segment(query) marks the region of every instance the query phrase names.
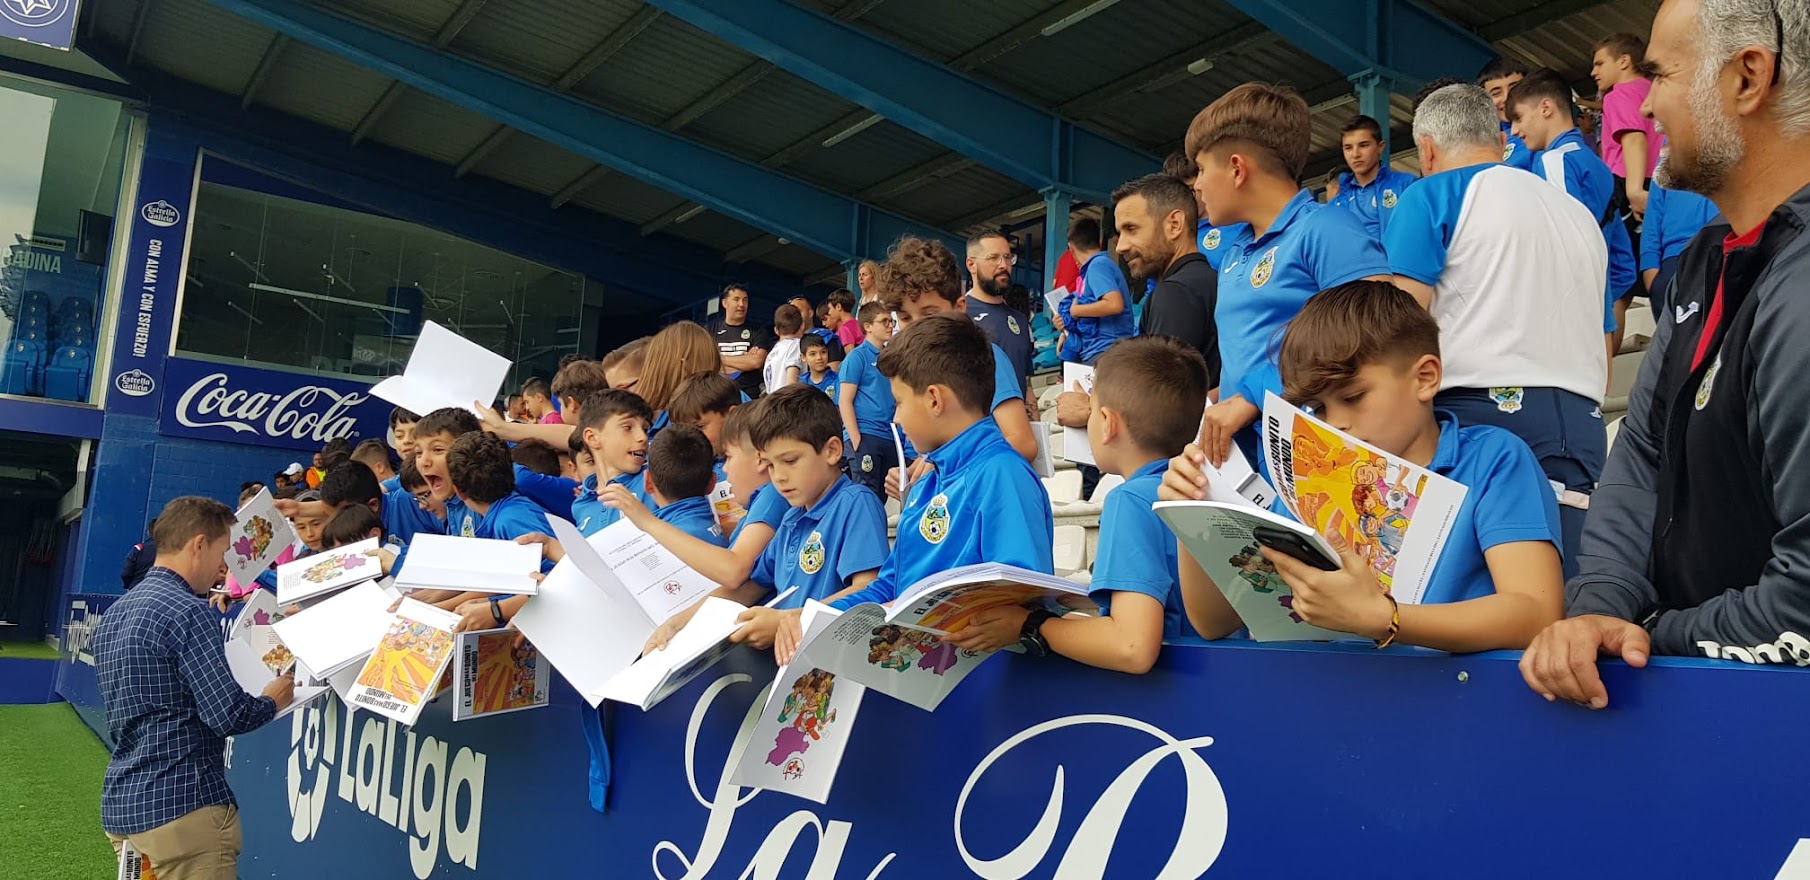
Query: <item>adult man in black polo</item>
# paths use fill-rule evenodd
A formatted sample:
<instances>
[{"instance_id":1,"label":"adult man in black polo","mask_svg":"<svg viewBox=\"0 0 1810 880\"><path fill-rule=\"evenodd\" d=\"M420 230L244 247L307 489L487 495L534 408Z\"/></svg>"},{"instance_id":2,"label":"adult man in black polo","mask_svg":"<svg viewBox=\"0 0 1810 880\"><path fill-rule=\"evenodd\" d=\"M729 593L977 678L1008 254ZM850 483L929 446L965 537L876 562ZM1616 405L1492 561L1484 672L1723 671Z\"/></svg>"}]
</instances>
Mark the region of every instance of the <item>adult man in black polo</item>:
<instances>
[{"instance_id":1,"label":"adult man in black polo","mask_svg":"<svg viewBox=\"0 0 1810 880\"><path fill-rule=\"evenodd\" d=\"M1133 287L1141 287L1149 278L1158 281L1145 304L1138 335L1168 335L1200 351L1208 365L1210 382L1218 384L1221 363L1215 319L1217 274L1196 247L1197 205L1191 189L1177 177L1158 173L1126 182L1114 192L1114 215L1118 233L1117 253L1125 260ZM1058 398L1058 422L1067 427L1086 427L1090 398L1071 389Z\"/></svg>"},{"instance_id":2,"label":"adult man in black polo","mask_svg":"<svg viewBox=\"0 0 1810 880\"><path fill-rule=\"evenodd\" d=\"M749 292L741 284L729 284L722 292L720 302L720 317L712 321L708 326L723 362L724 373L732 377L750 398L759 396L762 389L762 373L767 354L777 341L769 327L748 322Z\"/></svg>"},{"instance_id":3,"label":"adult man in black polo","mask_svg":"<svg viewBox=\"0 0 1810 880\"><path fill-rule=\"evenodd\" d=\"M1020 382L1022 391L1031 371L1035 348L1028 317L1016 311L1005 301L1012 288L1012 271L1017 261L1009 239L997 232L987 232L967 241L966 268L973 282L964 296L965 311L1005 354Z\"/></svg>"},{"instance_id":4,"label":"adult man in black polo","mask_svg":"<svg viewBox=\"0 0 1810 880\"><path fill-rule=\"evenodd\" d=\"M1810 271L1810 91L1810 25L1803 5L1761 0L1666 0L1657 13L1646 58L1654 82L1644 107L1668 135L1655 178L1662 186L1706 195L1726 218L1705 228L1684 251L1656 337L1631 394L1631 406L1591 502L1579 555L1580 573L1567 584L1567 616L1537 636L1523 656L1521 672L1536 694L1599 708L1609 703L1595 661L1607 655L1640 667L1655 653L1810 666L1810 412L1803 404L1803 377L1810 366L1810 304L1802 281Z\"/></svg>"}]
</instances>

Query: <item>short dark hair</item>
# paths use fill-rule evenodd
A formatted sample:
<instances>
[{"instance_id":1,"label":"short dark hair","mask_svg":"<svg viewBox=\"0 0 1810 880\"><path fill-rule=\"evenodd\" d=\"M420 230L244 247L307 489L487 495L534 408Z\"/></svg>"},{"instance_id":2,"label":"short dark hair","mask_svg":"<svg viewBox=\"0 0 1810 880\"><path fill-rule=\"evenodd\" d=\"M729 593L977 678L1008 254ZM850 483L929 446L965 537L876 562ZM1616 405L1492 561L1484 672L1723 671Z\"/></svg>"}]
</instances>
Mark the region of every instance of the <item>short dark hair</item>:
<instances>
[{"instance_id":1,"label":"short dark hair","mask_svg":"<svg viewBox=\"0 0 1810 880\"><path fill-rule=\"evenodd\" d=\"M1260 148L1260 157L1269 160L1271 172L1293 180L1300 177L1306 165L1312 137L1312 118L1307 104L1297 91L1286 86L1252 82L1243 84L1228 91L1197 114L1186 131L1184 152L1195 159L1225 142L1241 142Z\"/></svg>"},{"instance_id":2,"label":"short dark hair","mask_svg":"<svg viewBox=\"0 0 1810 880\"><path fill-rule=\"evenodd\" d=\"M650 443L647 458L648 476L657 491L670 502L709 494L714 478L715 454L709 441L700 429L690 425L672 424L662 429Z\"/></svg>"},{"instance_id":3,"label":"short dark hair","mask_svg":"<svg viewBox=\"0 0 1810 880\"><path fill-rule=\"evenodd\" d=\"M375 439L368 439L359 443L354 449L350 457L352 461L363 463L375 471L378 462L388 466L391 460L388 446L383 441Z\"/></svg>"},{"instance_id":4,"label":"short dark hair","mask_svg":"<svg viewBox=\"0 0 1810 880\"><path fill-rule=\"evenodd\" d=\"M1100 222L1090 217L1083 217L1072 222L1067 238L1068 244L1087 250L1099 250L1102 246L1102 232Z\"/></svg>"},{"instance_id":5,"label":"short dark hair","mask_svg":"<svg viewBox=\"0 0 1810 880\"><path fill-rule=\"evenodd\" d=\"M719 294L719 302L730 293L738 290L751 298L751 293L748 287L745 283L737 281L733 281L724 285Z\"/></svg>"},{"instance_id":6,"label":"short dark hair","mask_svg":"<svg viewBox=\"0 0 1810 880\"><path fill-rule=\"evenodd\" d=\"M653 421L654 413L646 401L632 392L615 389L591 392L582 400L579 429L600 429L614 416L626 414L649 423Z\"/></svg>"},{"instance_id":7,"label":"short dark hair","mask_svg":"<svg viewBox=\"0 0 1810 880\"><path fill-rule=\"evenodd\" d=\"M442 435L457 438L471 432L481 430L481 423L475 414L462 407L446 407L429 412L416 423L415 436L419 438Z\"/></svg>"},{"instance_id":8,"label":"short dark hair","mask_svg":"<svg viewBox=\"0 0 1810 880\"><path fill-rule=\"evenodd\" d=\"M827 350L828 347L822 336L815 333L809 333L802 338L800 344L800 351L801 355L807 353L814 348L822 348Z\"/></svg>"},{"instance_id":9,"label":"short dark hair","mask_svg":"<svg viewBox=\"0 0 1810 880\"><path fill-rule=\"evenodd\" d=\"M1482 85L1490 81L1503 79L1513 76L1526 76L1529 72L1528 67L1520 61L1504 56L1498 56L1483 67L1477 75L1475 84ZM1456 84L1464 81L1453 78L1441 78L1451 80L1444 85Z\"/></svg>"},{"instance_id":10,"label":"short dark hair","mask_svg":"<svg viewBox=\"0 0 1810 880\"><path fill-rule=\"evenodd\" d=\"M753 451L752 428L759 415L765 409L762 405L766 398L761 398L749 403L739 405L729 410L724 419L720 434L720 441L726 445L732 444L743 449Z\"/></svg>"},{"instance_id":11,"label":"short dark hair","mask_svg":"<svg viewBox=\"0 0 1810 880\"><path fill-rule=\"evenodd\" d=\"M425 478L421 475L413 457L405 459L399 472L400 486L405 490L412 492L414 488L427 486Z\"/></svg>"},{"instance_id":12,"label":"short dark hair","mask_svg":"<svg viewBox=\"0 0 1810 880\"><path fill-rule=\"evenodd\" d=\"M861 305L856 315L857 321L864 327L885 316L889 315L891 311L886 305L877 300L871 300Z\"/></svg>"},{"instance_id":13,"label":"short dark hair","mask_svg":"<svg viewBox=\"0 0 1810 880\"><path fill-rule=\"evenodd\" d=\"M841 436L842 426L839 409L822 392L804 383L796 383L764 397L761 412L750 428L750 441L758 451L778 440L789 439L807 443L815 450L822 451L830 439Z\"/></svg>"},{"instance_id":14,"label":"short dark hair","mask_svg":"<svg viewBox=\"0 0 1810 880\"><path fill-rule=\"evenodd\" d=\"M557 363L557 369L562 369L571 363L585 359L584 356L575 352L569 352L561 356Z\"/></svg>"},{"instance_id":15,"label":"short dark hair","mask_svg":"<svg viewBox=\"0 0 1810 880\"><path fill-rule=\"evenodd\" d=\"M364 463L347 461L328 469L318 486L322 501L330 506L337 507L347 504L365 504L382 497L381 486L373 471Z\"/></svg>"},{"instance_id":16,"label":"short dark hair","mask_svg":"<svg viewBox=\"0 0 1810 880\"><path fill-rule=\"evenodd\" d=\"M996 389L994 378L995 368L990 341L983 330L964 314L944 313L913 322L886 347L877 360L876 367L883 377L900 381L920 395L932 385L945 385L962 405L981 415L989 414Z\"/></svg>"},{"instance_id":17,"label":"short dark hair","mask_svg":"<svg viewBox=\"0 0 1810 880\"><path fill-rule=\"evenodd\" d=\"M353 505L341 509L329 519L322 529L320 539L323 549L331 549L357 543L372 537L371 532L375 529L381 537L383 530L381 518L367 506Z\"/></svg>"},{"instance_id":18,"label":"short dark hair","mask_svg":"<svg viewBox=\"0 0 1810 880\"><path fill-rule=\"evenodd\" d=\"M330 469L337 465L350 460L352 449L350 442L343 438L335 438L324 443L321 453L323 468Z\"/></svg>"},{"instance_id":19,"label":"short dark hair","mask_svg":"<svg viewBox=\"0 0 1810 880\"><path fill-rule=\"evenodd\" d=\"M1193 240L1198 221L1197 205L1191 189L1178 177L1164 172L1145 176L1126 182L1113 191L1112 198L1115 204L1134 195L1143 197L1149 207L1151 216L1159 223L1174 211L1183 211L1187 239Z\"/></svg>"},{"instance_id":20,"label":"short dark hair","mask_svg":"<svg viewBox=\"0 0 1810 880\"><path fill-rule=\"evenodd\" d=\"M852 315L857 307L856 299L852 291L845 288L839 288L830 292L825 299L825 304L838 307Z\"/></svg>"},{"instance_id":21,"label":"short dark hair","mask_svg":"<svg viewBox=\"0 0 1810 880\"><path fill-rule=\"evenodd\" d=\"M1359 114L1354 116L1341 127L1341 136L1357 131L1368 131L1379 143L1383 137L1383 131L1379 122L1373 117L1363 114Z\"/></svg>"},{"instance_id":22,"label":"short dark hair","mask_svg":"<svg viewBox=\"0 0 1810 880\"><path fill-rule=\"evenodd\" d=\"M642 337L631 341L611 351L602 358L600 364L601 368L605 370L611 369L620 365L629 364L638 367L643 363L645 348L652 337Z\"/></svg>"},{"instance_id":23,"label":"short dark hair","mask_svg":"<svg viewBox=\"0 0 1810 880\"><path fill-rule=\"evenodd\" d=\"M1169 336L1153 335L1123 339L1109 347L1097 360L1093 393L1102 405L1120 412L1133 441L1148 452L1172 458L1196 438L1210 385L1207 364L1198 350Z\"/></svg>"},{"instance_id":24,"label":"short dark hair","mask_svg":"<svg viewBox=\"0 0 1810 880\"><path fill-rule=\"evenodd\" d=\"M1170 153L1164 160L1162 173L1172 176L1180 180L1186 185L1191 185L1193 181L1198 175L1199 170L1193 158L1178 150Z\"/></svg>"},{"instance_id":25,"label":"short dark hair","mask_svg":"<svg viewBox=\"0 0 1810 880\"><path fill-rule=\"evenodd\" d=\"M401 424L419 422L421 417L417 414L401 407L393 407L389 415L389 427L393 429Z\"/></svg>"},{"instance_id":26,"label":"short dark hair","mask_svg":"<svg viewBox=\"0 0 1810 880\"><path fill-rule=\"evenodd\" d=\"M582 401L590 392L606 390L610 387L601 363L589 360L578 360L563 366L556 374L549 387L551 396L563 401L569 399L579 401L582 408Z\"/></svg>"},{"instance_id":27,"label":"short dark hair","mask_svg":"<svg viewBox=\"0 0 1810 880\"><path fill-rule=\"evenodd\" d=\"M1452 85L1470 85L1463 80L1450 76L1436 79L1426 84L1415 96L1412 102L1416 113L1423 102L1435 92Z\"/></svg>"},{"instance_id":28,"label":"short dark hair","mask_svg":"<svg viewBox=\"0 0 1810 880\"><path fill-rule=\"evenodd\" d=\"M1625 32L1618 32L1605 37L1597 42L1593 50L1607 50L1612 59L1624 56L1630 57L1633 66L1638 67L1643 63L1647 44L1645 40L1636 34Z\"/></svg>"},{"instance_id":29,"label":"short dark hair","mask_svg":"<svg viewBox=\"0 0 1810 880\"><path fill-rule=\"evenodd\" d=\"M735 381L719 373L698 373L686 378L674 394L668 409L670 421L680 424L693 424L709 413L725 414L742 402L742 393Z\"/></svg>"},{"instance_id":30,"label":"short dark hair","mask_svg":"<svg viewBox=\"0 0 1810 880\"><path fill-rule=\"evenodd\" d=\"M1525 104L1537 105L1541 101L1550 100L1568 116L1574 114L1571 89L1562 77L1552 70L1543 68L1527 75L1512 87L1507 98L1508 115L1512 118L1517 115L1512 108Z\"/></svg>"},{"instance_id":31,"label":"short dark hair","mask_svg":"<svg viewBox=\"0 0 1810 880\"><path fill-rule=\"evenodd\" d=\"M524 381L521 387L520 396L525 397L537 396L552 397L548 381L536 375Z\"/></svg>"},{"instance_id":32,"label":"short dark hair","mask_svg":"<svg viewBox=\"0 0 1810 880\"><path fill-rule=\"evenodd\" d=\"M576 460L577 456L589 452L583 441L583 428L575 426L569 435L567 441L569 453Z\"/></svg>"},{"instance_id":33,"label":"short dark hair","mask_svg":"<svg viewBox=\"0 0 1810 880\"><path fill-rule=\"evenodd\" d=\"M177 551L198 535L212 541L226 537L236 521L236 515L232 508L214 499L200 496L182 496L168 502L152 523L149 531L152 541L165 551Z\"/></svg>"},{"instance_id":34,"label":"short dark hair","mask_svg":"<svg viewBox=\"0 0 1810 880\"><path fill-rule=\"evenodd\" d=\"M803 316L797 308L789 303L780 305L775 311L774 322L775 332L782 335L788 335L796 333L801 330L804 324Z\"/></svg>"},{"instance_id":35,"label":"short dark hair","mask_svg":"<svg viewBox=\"0 0 1810 880\"><path fill-rule=\"evenodd\" d=\"M547 442L536 438L527 438L516 443L510 450L511 460L537 474L556 477L561 473L559 458L560 452Z\"/></svg>"},{"instance_id":36,"label":"short dark hair","mask_svg":"<svg viewBox=\"0 0 1810 880\"><path fill-rule=\"evenodd\" d=\"M447 453L446 465L449 477L455 489L466 498L485 504L496 502L514 491L515 483L508 444L496 435L474 430L457 438Z\"/></svg>"},{"instance_id":37,"label":"short dark hair","mask_svg":"<svg viewBox=\"0 0 1810 880\"><path fill-rule=\"evenodd\" d=\"M1409 294L1387 281L1355 281L1320 292L1309 299L1297 316L1286 327L1278 359L1283 386L1283 397L1292 404L1301 405L1323 398L1351 380L1366 365L1391 360L1405 363L1426 355L1439 356L1439 329L1433 317Z\"/></svg>"},{"instance_id":38,"label":"short dark hair","mask_svg":"<svg viewBox=\"0 0 1810 880\"><path fill-rule=\"evenodd\" d=\"M900 311L906 301L915 302L928 292L953 304L960 300L962 293L959 264L954 254L939 240L906 235L897 240L889 250L887 261L881 267L876 284L879 289L879 301L884 303L888 311Z\"/></svg>"}]
</instances>

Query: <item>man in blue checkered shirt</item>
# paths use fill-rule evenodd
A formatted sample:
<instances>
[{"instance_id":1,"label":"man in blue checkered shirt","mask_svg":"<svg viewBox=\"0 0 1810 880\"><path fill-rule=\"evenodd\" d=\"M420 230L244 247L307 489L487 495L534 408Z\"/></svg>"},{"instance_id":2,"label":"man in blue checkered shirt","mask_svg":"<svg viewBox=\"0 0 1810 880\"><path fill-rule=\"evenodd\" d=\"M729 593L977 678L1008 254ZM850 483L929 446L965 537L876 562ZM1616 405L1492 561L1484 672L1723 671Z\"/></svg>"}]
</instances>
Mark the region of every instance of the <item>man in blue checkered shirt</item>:
<instances>
[{"instance_id":1,"label":"man in blue checkered shirt","mask_svg":"<svg viewBox=\"0 0 1810 880\"><path fill-rule=\"evenodd\" d=\"M100 689L116 746L102 786L101 822L117 852L127 840L150 861L160 880L232 880L242 845L237 806L225 778L224 739L266 725L292 699L293 677L280 677L259 696L247 694L228 670L219 622L202 597L225 576L224 556L235 512L216 500L190 496L170 501L151 529L158 550L155 563L134 588L106 611L92 638Z\"/></svg>"}]
</instances>

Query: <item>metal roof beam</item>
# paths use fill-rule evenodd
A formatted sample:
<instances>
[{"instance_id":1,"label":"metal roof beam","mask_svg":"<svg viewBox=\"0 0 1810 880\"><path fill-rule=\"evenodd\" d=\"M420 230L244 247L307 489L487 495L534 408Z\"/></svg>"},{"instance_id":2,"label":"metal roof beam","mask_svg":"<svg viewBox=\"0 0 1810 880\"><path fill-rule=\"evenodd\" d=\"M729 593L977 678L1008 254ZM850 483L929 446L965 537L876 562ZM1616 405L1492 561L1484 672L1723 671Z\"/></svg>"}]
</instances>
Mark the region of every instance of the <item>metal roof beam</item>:
<instances>
[{"instance_id":1,"label":"metal roof beam","mask_svg":"<svg viewBox=\"0 0 1810 880\"><path fill-rule=\"evenodd\" d=\"M1474 33L1412 0L1227 0L1232 6L1281 35L1284 39L1349 77L1371 70L1394 82L1401 88L1412 90L1429 81L1448 75L1470 78L1497 55L1496 50Z\"/></svg>"},{"instance_id":2,"label":"metal roof beam","mask_svg":"<svg viewBox=\"0 0 1810 880\"><path fill-rule=\"evenodd\" d=\"M249 108L255 101L258 93L261 89L290 43L290 38L286 35L279 33L272 40L263 54L241 94L241 109Z\"/></svg>"},{"instance_id":3,"label":"metal roof beam","mask_svg":"<svg viewBox=\"0 0 1810 880\"><path fill-rule=\"evenodd\" d=\"M141 43L143 32L153 0L140 0L135 10L127 40L125 62L128 67L135 64ZM92 19L98 17L90 10L89 17Z\"/></svg>"},{"instance_id":4,"label":"metal roof beam","mask_svg":"<svg viewBox=\"0 0 1810 880\"><path fill-rule=\"evenodd\" d=\"M1096 14L1106 7L1116 4L1117 0L1067 0L1059 5L1025 21L952 60L949 65L956 70L968 71L985 64L1042 35L1045 30L1050 30L1060 25L1066 27L1079 17Z\"/></svg>"},{"instance_id":5,"label":"metal roof beam","mask_svg":"<svg viewBox=\"0 0 1810 880\"><path fill-rule=\"evenodd\" d=\"M486 0L465 0L436 32L430 43L435 48L445 48L457 37L485 5ZM355 145L363 141L385 113L395 104L406 91L406 87L392 80L378 100L353 129L352 141Z\"/></svg>"},{"instance_id":6,"label":"metal roof beam","mask_svg":"<svg viewBox=\"0 0 1810 880\"><path fill-rule=\"evenodd\" d=\"M778 236L764 235L734 248L727 252L724 257L725 262L733 264L745 263L770 253L784 246L787 242Z\"/></svg>"},{"instance_id":7,"label":"metal roof beam","mask_svg":"<svg viewBox=\"0 0 1810 880\"><path fill-rule=\"evenodd\" d=\"M1478 36L1491 43L1519 36L1542 25L1585 11L1609 4L1610 0L1549 0L1530 9L1487 24L1478 29Z\"/></svg>"},{"instance_id":8,"label":"metal roof beam","mask_svg":"<svg viewBox=\"0 0 1810 880\"><path fill-rule=\"evenodd\" d=\"M1055 187L1100 202L1120 183L1156 169L1159 160L1140 150L1081 127L1047 110L1009 95L828 16L782 0L650 0L655 5L724 40L999 171L1036 189Z\"/></svg>"},{"instance_id":9,"label":"metal roof beam","mask_svg":"<svg viewBox=\"0 0 1810 880\"><path fill-rule=\"evenodd\" d=\"M1201 45L1172 55L1058 106L1057 113L1076 118L1085 118L1131 94L1148 89L1178 72L1186 72L1191 65L1202 62L1210 64L1239 52L1260 48L1281 41L1281 36L1258 22L1247 22Z\"/></svg>"},{"instance_id":10,"label":"metal roof beam","mask_svg":"<svg viewBox=\"0 0 1810 880\"><path fill-rule=\"evenodd\" d=\"M338 55L422 91L487 116L503 124L707 206L720 213L801 244L836 260L882 254L886 243L906 232L950 238L939 230L634 121L547 88L314 7L281 0L212 0L214 5L313 46Z\"/></svg>"}]
</instances>

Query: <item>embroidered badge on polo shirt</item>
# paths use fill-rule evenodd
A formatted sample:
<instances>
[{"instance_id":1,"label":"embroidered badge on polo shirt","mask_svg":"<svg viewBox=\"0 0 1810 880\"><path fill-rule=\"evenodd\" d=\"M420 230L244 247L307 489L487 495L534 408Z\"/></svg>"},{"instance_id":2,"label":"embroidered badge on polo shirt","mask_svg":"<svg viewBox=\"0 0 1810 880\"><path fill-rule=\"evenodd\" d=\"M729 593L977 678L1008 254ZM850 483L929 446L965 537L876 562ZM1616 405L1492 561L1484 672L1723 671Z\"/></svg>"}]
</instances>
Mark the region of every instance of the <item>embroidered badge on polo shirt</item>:
<instances>
[{"instance_id":1,"label":"embroidered badge on polo shirt","mask_svg":"<svg viewBox=\"0 0 1810 880\"><path fill-rule=\"evenodd\" d=\"M1218 248L1221 242L1221 231L1217 228L1213 228L1208 231L1202 240L1202 247L1207 250L1213 250Z\"/></svg>"},{"instance_id":2,"label":"embroidered badge on polo shirt","mask_svg":"<svg viewBox=\"0 0 1810 880\"><path fill-rule=\"evenodd\" d=\"M1277 248L1272 246L1262 257L1250 272L1250 284L1253 289L1258 289L1265 285L1272 276Z\"/></svg>"},{"instance_id":3,"label":"embroidered badge on polo shirt","mask_svg":"<svg viewBox=\"0 0 1810 880\"><path fill-rule=\"evenodd\" d=\"M1393 190L1384 189L1382 199L1382 204L1384 208L1392 209L1396 206L1397 200L1397 195Z\"/></svg>"},{"instance_id":4,"label":"embroidered badge on polo shirt","mask_svg":"<svg viewBox=\"0 0 1810 880\"><path fill-rule=\"evenodd\" d=\"M1499 411L1508 414L1513 414L1518 412L1522 409L1525 390L1521 387L1497 387L1489 389L1490 397L1496 404Z\"/></svg>"},{"instance_id":5,"label":"embroidered badge on polo shirt","mask_svg":"<svg viewBox=\"0 0 1810 880\"><path fill-rule=\"evenodd\" d=\"M1015 336L1020 335L1020 327L1014 316L1008 315L1007 324L1010 333Z\"/></svg>"},{"instance_id":6,"label":"embroidered badge on polo shirt","mask_svg":"<svg viewBox=\"0 0 1810 880\"><path fill-rule=\"evenodd\" d=\"M940 544L948 535L951 524L946 494L937 494L931 501L920 520L919 530L922 537L932 544Z\"/></svg>"},{"instance_id":7,"label":"embroidered badge on polo shirt","mask_svg":"<svg viewBox=\"0 0 1810 880\"><path fill-rule=\"evenodd\" d=\"M825 552L821 532L814 531L809 535L799 553L799 566L802 571L808 574L814 574L821 570L825 560Z\"/></svg>"},{"instance_id":8,"label":"embroidered badge on polo shirt","mask_svg":"<svg viewBox=\"0 0 1810 880\"><path fill-rule=\"evenodd\" d=\"M1694 409L1700 411L1704 409L1711 398L1713 391L1713 385L1719 371L1721 358L1719 353L1716 358L1705 372L1702 378L1694 400Z\"/></svg>"}]
</instances>

